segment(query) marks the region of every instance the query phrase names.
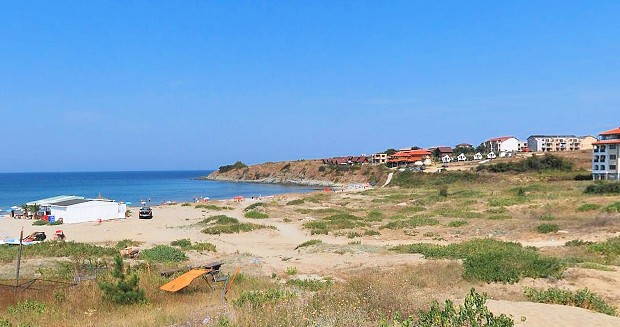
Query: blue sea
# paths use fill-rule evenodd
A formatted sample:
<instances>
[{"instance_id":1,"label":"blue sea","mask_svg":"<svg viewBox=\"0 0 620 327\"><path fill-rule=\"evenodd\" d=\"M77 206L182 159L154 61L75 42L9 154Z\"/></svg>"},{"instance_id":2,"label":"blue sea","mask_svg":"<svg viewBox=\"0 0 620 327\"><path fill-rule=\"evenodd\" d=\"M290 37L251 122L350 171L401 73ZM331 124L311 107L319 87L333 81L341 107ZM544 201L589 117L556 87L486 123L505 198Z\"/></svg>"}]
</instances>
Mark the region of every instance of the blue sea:
<instances>
[{"instance_id":1,"label":"blue sea","mask_svg":"<svg viewBox=\"0 0 620 327\"><path fill-rule=\"evenodd\" d=\"M51 173L0 173L0 210L5 210L12 206L18 206L27 202L60 195L74 195L95 198L99 196L117 201L130 202L134 206L140 205L140 200L149 201L154 205L164 201L191 202L197 197L207 197L211 199L228 199L238 196L250 197L255 196L265 196L296 192L312 192L315 188L309 187L267 184L197 180L196 178L208 175L212 170L203 171L143 171L121 172L73 172Z\"/></svg>"}]
</instances>

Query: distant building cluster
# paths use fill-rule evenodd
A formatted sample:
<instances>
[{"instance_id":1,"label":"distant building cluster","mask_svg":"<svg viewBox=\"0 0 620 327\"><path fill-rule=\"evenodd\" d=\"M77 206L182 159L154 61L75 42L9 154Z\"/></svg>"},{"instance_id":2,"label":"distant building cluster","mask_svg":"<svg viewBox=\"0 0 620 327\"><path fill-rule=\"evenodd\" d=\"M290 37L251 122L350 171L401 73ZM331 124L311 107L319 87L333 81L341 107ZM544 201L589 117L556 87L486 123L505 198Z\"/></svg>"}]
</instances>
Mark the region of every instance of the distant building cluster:
<instances>
[{"instance_id":1,"label":"distant building cluster","mask_svg":"<svg viewBox=\"0 0 620 327\"><path fill-rule=\"evenodd\" d=\"M490 138L476 147L468 143L459 143L453 148L449 146L437 146L424 149L416 147L385 152L369 155L338 157L322 159L324 165L348 165L363 164L386 165L391 168L398 167L422 167L430 165L435 161L445 164L453 162L476 161L488 160L511 157L520 152L557 152L587 150L591 149L601 142L593 136L557 135L532 135L525 140L520 140L513 136L503 136ZM602 167L609 171L610 167L603 166L599 163L596 167L599 172ZM599 161L604 160L599 155Z\"/></svg>"}]
</instances>

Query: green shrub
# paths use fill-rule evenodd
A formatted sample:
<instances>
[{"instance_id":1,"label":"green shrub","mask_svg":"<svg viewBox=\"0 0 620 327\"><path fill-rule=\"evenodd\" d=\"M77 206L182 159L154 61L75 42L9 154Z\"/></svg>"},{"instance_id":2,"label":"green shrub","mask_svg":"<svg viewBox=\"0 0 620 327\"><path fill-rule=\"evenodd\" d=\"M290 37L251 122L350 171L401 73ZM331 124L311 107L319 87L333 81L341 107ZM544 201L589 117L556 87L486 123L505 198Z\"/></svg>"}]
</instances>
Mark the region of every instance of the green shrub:
<instances>
[{"instance_id":1,"label":"green shrub","mask_svg":"<svg viewBox=\"0 0 620 327\"><path fill-rule=\"evenodd\" d=\"M201 231L202 233L214 235L225 234L230 234L243 232L247 232L259 229L267 228L267 226L257 224L245 223L233 223L231 224L223 225L219 225L211 227L206 228Z\"/></svg>"},{"instance_id":2,"label":"green shrub","mask_svg":"<svg viewBox=\"0 0 620 327\"><path fill-rule=\"evenodd\" d=\"M295 249L302 248L302 247L306 247L322 243L322 240L318 239L312 239L308 241L306 241L298 245Z\"/></svg>"},{"instance_id":3,"label":"green shrub","mask_svg":"<svg viewBox=\"0 0 620 327\"><path fill-rule=\"evenodd\" d=\"M265 290L242 292L239 298L233 301L234 305L238 307L242 307L247 305L254 309L264 306L266 304L272 304L277 302L291 299L297 297L294 293L284 290L277 288L270 288L272 289Z\"/></svg>"},{"instance_id":4,"label":"green shrub","mask_svg":"<svg viewBox=\"0 0 620 327\"><path fill-rule=\"evenodd\" d=\"M546 154L542 156L533 155L535 156L526 158L516 162L502 162L494 164L484 165L479 165L477 168L478 171L487 171L495 173L510 172L529 172L550 171L554 170L561 171L572 171L574 164L569 160L565 158L550 154Z\"/></svg>"},{"instance_id":5,"label":"green shrub","mask_svg":"<svg viewBox=\"0 0 620 327\"><path fill-rule=\"evenodd\" d=\"M234 224L238 224L239 222L240 221L236 218L231 217L224 215L215 215L217 216L212 216L204 219L197 224L204 225L205 225L213 222L220 225Z\"/></svg>"},{"instance_id":6,"label":"green shrub","mask_svg":"<svg viewBox=\"0 0 620 327\"><path fill-rule=\"evenodd\" d=\"M192 244L190 239L180 239L171 242L170 245L180 247L184 249L190 248Z\"/></svg>"},{"instance_id":7,"label":"green shrub","mask_svg":"<svg viewBox=\"0 0 620 327\"><path fill-rule=\"evenodd\" d=\"M372 210L368 212L366 221L381 221L383 216L383 213L380 211L376 210Z\"/></svg>"},{"instance_id":8,"label":"green shrub","mask_svg":"<svg viewBox=\"0 0 620 327\"><path fill-rule=\"evenodd\" d=\"M393 230L405 228L413 228L423 226L429 226L438 225L439 223L438 219L421 216L420 217L416 217L400 220L392 221L380 227L382 229L391 229Z\"/></svg>"},{"instance_id":9,"label":"green shrub","mask_svg":"<svg viewBox=\"0 0 620 327\"><path fill-rule=\"evenodd\" d=\"M139 288L139 279L137 275L124 272L124 266L123 261L120 255L116 255L114 258L114 267L111 273L112 277L117 280L115 283L106 281L99 282L99 286L103 293L103 299L114 303L126 305L127 304L141 303L146 301L144 290Z\"/></svg>"},{"instance_id":10,"label":"green shrub","mask_svg":"<svg viewBox=\"0 0 620 327\"><path fill-rule=\"evenodd\" d=\"M620 194L620 182L597 182L595 183L587 186L584 192L587 194Z\"/></svg>"},{"instance_id":11,"label":"green shrub","mask_svg":"<svg viewBox=\"0 0 620 327\"><path fill-rule=\"evenodd\" d=\"M134 241L130 239L125 239L116 243L115 248L121 250L119 249L124 249L131 246L135 246L139 245L139 242Z\"/></svg>"},{"instance_id":12,"label":"green shrub","mask_svg":"<svg viewBox=\"0 0 620 327\"><path fill-rule=\"evenodd\" d=\"M540 220L545 221L551 221L555 220L555 217L551 214L544 214L539 217Z\"/></svg>"},{"instance_id":13,"label":"green shrub","mask_svg":"<svg viewBox=\"0 0 620 327\"><path fill-rule=\"evenodd\" d=\"M556 224L541 224L537 227L537 231L540 233L545 233L545 234L549 233L553 233L559 231L559 226Z\"/></svg>"},{"instance_id":14,"label":"green shrub","mask_svg":"<svg viewBox=\"0 0 620 327\"><path fill-rule=\"evenodd\" d=\"M588 251L600 254L606 257L608 262L614 259L620 254L620 237L615 237L607 240L603 242L599 242L592 244L588 245Z\"/></svg>"},{"instance_id":15,"label":"green shrub","mask_svg":"<svg viewBox=\"0 0 620 327\"><path fill-rule=\"evenodd\" d=\"M293 286L303 289L313 291L318 291L322 289L330 287L334 283L330 280L322 281L323 280L308 279L304 280L296 279L287 280L286 285Z\"/></svg>"},{"instance_id":16,"label":"green shrub","mask_svg":"<svg viewBox=\"0 0 620 327\"><path fill-rule=\"evenodd\" d=\"M377 231L373 230L368 229L370 230L364 230L364 235L369 236L381 235L381 233Z\"/></svg>"},{"instance_id":17,"label":"green shrub","mask_svg":"<svg viewBox=\"0 0 620 327\"><path fill-rule=\"evenodd\" d=\"M514 326L514 322L512 318L503 314L496 316L487 308L486 304L487 296L485 292L481 295L471 288L470 294L466 297L463 305L455 307L452 301L446 299L444 308L442 308L436 300L428 311L420 311L418 323L413 325L413 321L406 324L401 324L401 326L447 327L458 326L468 326L509 327Z\"/></svg>"},{"instance_id":18,"label":"green shrub","mask_svg":"<svg viewBox=\"0 0 620 327\"><path fill-rule=\"evenodd\" d=\"M197 209L203 209L217 211L227 210L231 210L233 208L226 206L221 207L216 205L210 204L198 204L194 207Z\"/></svg>"},{"instance_id":19,"label":"green shrub","mask_svg":"<svg viewBox=\"0 0 620 327\"><path fill-rule=\"evenodd\" d=\"M28 300L21 301L11 306L7 307L7 312L12 315L18 316L22 316L41 315L47 311L47 305L44 303L39 301L27 299Z\"/></svg>"},{"instance_id":20,"label":"green shrub","mask_svg":"<svg viewBox=\"0 0 620 327\"><path fill-rule=\"evenodd\" d=\"M76 256L111 257L118 253L118 250L112 247L105 247L84 243L79 243L72 241L47 241L27 246L23 248L23 254L24 258L43 257L72 257ZM0 246L0 262L10 262L16 258L18 247Z\"/></svg>"},{"instance_id":21,"label":"green shrub","mask_svg":"<svg viewBox=\"0 0 620 327\"><path fill-rule=\"evenodd\" d=\"M451 184L459 182L464 182L469 183L482 181L483 180L480 175L475 173L455 171L453 172L446 172L439 174L422 174L410 171L405 171L394 174L391 185L407 188L419 187L425 185L442 185Z\"/></svg>"},{"instance_id":22,"label":"green shrub","mask_svg":"<svg viewBox=\"0 0 620 327\"><path fill-rule=\"evenodd\" d=\"M456 221L451 221L448 225L448 227L460 227L468 224L468 222L464 220L454 220Z\"/></svg>"},{"instance_id":23,"label":"green shrub","mask_svg":"<svg viewBox=\"0 0 620 327\"><path fill-rule=\"evenodd\" d=\"M505 220L513 218L510 215L506 214L498 214L496 215L491 215L487 217L487 219L492 220Z\"/></svg>"},{"instance_id":24,"label":"green shrub","mask_svg":"<svg viewBox=\"0 0 620 327\"><path fill-rule=\"evenodd\" d=\"M244 211L250 211L255 209L259 207L264 207L266 204L262 202L258 202L254 203L245 208Z\"/></svg>"},{"instance_id":25,"label":"green shrub","mask_svg":"<svg viewBox=\"0 0 620 327\"><path fill-rule=\"evenodd\" d=\"M43 219L39 220L35 220L32 224L34 226L39 226L48 225L48 221L42 220Z\"/></svg>"},{"instance_id":26,"label":"green shrub","mask_svg":"<svg viewBox=\"0 0 620 327\"><path fill-rule=\"evenodd\" d=\"M287 275L296 275L298 271L296 267L287 267L286 272Z\"/></svg>"},{"instance_id":27,"label":"green shrub","mask_svg":"<svg viewBox=\"0 0 620 327\"><path fill-rule=\"evenodd\" d=\"M233 165L228 165L220 166L218 170L221 173L225 173L234 169L240 169L245 168L248 166L240 161L238 161L233 164Z\"/></svg>"},{"instance_id":28,"label":"green shrub","mask_svg":"<svg viewBox=\"0 0 620 327\"><path fill-rule=\"evenodd\" d=\"M166 263L175 262L180 262L188 260L188 258L184 252L176 248L166 245L158 245L153 248L142 250L140 254L140 257L147 261L154 262L162 262Z\"/></svg>"},{"instance_id":29,"label":"green shrub","mask_svg":"<svg viewBox=\"0 0 620 327\"><path fill-rule=\"evenodd\" d=\"M448 187L446 185L442 185L439 189L438 194L439 196L446 197L448 196Z\"/></svg>"},{"instance_id":30,"label":"green shrub","mask_svg":"<svg viewBox=\"0 0 620 327\"><path fill-rule=\"evenodd\" d=\"M288 205L298 205L306 203L304 199L296 199L294 200L289 201L285 204Z\"/></svg>"},{"instance_id":31,"label":"green shrub","mask_svg":"<svg viewBox=\"0 0 620 327\"><path fill-rule=\"evenodd\" d=\"M620 212L620 202L616 202L614 203L609 205L605 207L604 211L608 213L616 213Z\"/></svg>"},{"instance_id":32,"label":"green shrub","mask_svg":"<svg viewBox=\"0 0 620 327\"><path fill-rule=\"evenodd\" d=\"M186 203L182 203L181 206L183 207L187 207L191 206L191 203L190 203L184 202Z\"/></svg>"},{"instance_id":33,"label":"green shrub","mask_svg":"<svg viewBox=\"0 0 620 327\"><path fill-rule=\"evenodd\" d=\"M589 245L594 244L594 242L586 241L575 239L576 240L571 240L566 242L565 245L566 246L572 247Z\"/></svg>"},{"instance_id":34,"label":"green shrub","mask_svg":"<svg viewBox=\"0 0 620 327\"><path fill-rule=\"evenodd\" d=\"M539 278L544 277L553 277L560 278L566 266L558 259L540 256L536 249L523 247L517 243L499 241L491 239L477 239L460 243L455 243L444 246L433 244L421 243L397 246L389 249L401 253L419 253L430 259L464 259L463 277L470 280L476 280L488 282L495 282L514 283L525 277Z\"/></svg>"},{"instance_id":35,"label":"green shrub","mask_svg":"<svg viewBox=\"0 0 620 327\"><path fill-rule=\"evenodd\" d=\"M543 289L531 288L527 287L524 291L525 296L531 301L535 302L553 304L558 304L578 307L614 316L618 314L616 308L608 304L599 296L586 288L573 292L567 289L553 288Z\"/></svg>"},{"instance_id":36,"label":"green shrub","mask_svg":"<svg viewBox=\"0 0 620 327\"><path fill-rule=\"evenodd\" d=\"M247 212L243 215L247 218L258 219L265 219L269 217L269 215L268 214L256 211L250 211L248 212Z\"/></svg>"},{"instance_id":37,"label":"green shrub","mask_svg":"<svg viewBox=\"0 0 620 327\"><path fill-rule=\"evenodd\" d=\"M597 204L593 204L585 203L586 204L582 204L579 208L578 206L577 211L582 212L591 211L599 209L601 206Z\"/></svg>"},{"instance_id":38,"label":"green shrub","mask_svg":"<svg viewBox=\"0 0 620 327\"><path fill-rule=\"evenodd\" d=\"M347 234L347 238L351 238L360 237L363 235L357 232L348 232Z\"/></svg>"}]
</instances>

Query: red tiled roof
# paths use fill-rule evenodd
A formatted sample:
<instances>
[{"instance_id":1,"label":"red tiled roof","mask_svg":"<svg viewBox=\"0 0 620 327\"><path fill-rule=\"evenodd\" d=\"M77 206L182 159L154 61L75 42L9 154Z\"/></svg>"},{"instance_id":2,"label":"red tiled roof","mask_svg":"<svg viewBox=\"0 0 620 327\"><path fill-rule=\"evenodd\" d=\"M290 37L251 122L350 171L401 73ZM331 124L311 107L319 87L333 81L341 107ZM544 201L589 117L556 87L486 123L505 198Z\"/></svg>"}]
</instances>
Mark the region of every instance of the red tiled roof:
<instances>
[{"instance_id":1,"label":"red tiled roof","mask_svg":"<svg viewBox=\"0 0 620 327\"><path fill-rule=\"evenodd\" d=\"M612 130L605 131L599 134L600 135L609 135L620 134L620 127Z\"/></svg>"},{"instance_id":2,"label":"red tiled roof","mask_svg":"<svg viewBox=\"0 0 620 327\"><path fill-rule=\"evenodd\" d=\"M603 140L591 143L594 145L598 145L613 144L620 144L620 139L614 139L610 140Z\"/></svg>"},{"instance_id":3,"label":"red tiled roof","mask_svg":"<svg viewBox=\"0 0 620 327\"><path fill-rule=\"evenodd\" d=\"M516 138L513 136L501 136L503 137L498 137L489 139L488 141L493 142L502 142L506 140L512 138Z\"/></svg>"}]
</instances>

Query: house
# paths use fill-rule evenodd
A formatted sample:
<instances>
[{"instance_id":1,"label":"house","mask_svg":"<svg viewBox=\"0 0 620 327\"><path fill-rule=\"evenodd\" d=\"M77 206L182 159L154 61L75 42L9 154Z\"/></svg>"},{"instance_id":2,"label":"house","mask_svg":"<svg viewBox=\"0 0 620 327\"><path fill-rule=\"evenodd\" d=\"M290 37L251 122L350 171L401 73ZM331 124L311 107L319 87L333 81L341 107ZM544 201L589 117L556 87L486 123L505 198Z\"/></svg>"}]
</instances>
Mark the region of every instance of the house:
<instances>
[{"instance_id":1,"label":"house","mask_svg":"<svg viewBox=\"0 0 620 327\"><path fill-rule=\"evenodd\" d=\"M452 157L449 155L444 155L441 159L442 163L448 163L452 162Z\"/></svg>"},{"instance_id":2,"label":"house","mask_svg":"<svg viewBox=\"0 0 620 327\"><path fill-rule=\"evenodd\" d=\"M491 152L487 154L487 159L495 159L497 157L494 152Z\"/></svg>"},{"instance_id":3,"label":"house","mask_svg":"<svg viewBox=\"0 0 620 327\"><path fill-rule=\"evenodd\" d=\"M457 157L457 161L461 162L462 161L466 161L467 159L466 155L463 153L459 154Z\"/></svg>"},{"instance_id":4,"label":"house","mask_svg":"<svg viewBox=\"0 0 620 327\"><path fill-rule=\"evenodd\" d=\"M592 144L598 140L592 136L559 135L532 135L528 137L527 141L529 149L534 152L552 152L575 151L592 149Z\"/></svg>"},{"instance_id":5,"label":"house","mask_svg":"<svg viewBox=\"0 0 620 327\"><path fill-rule=\"evenodd\" d=\"M372 154L371 161L374 164L384 164L388 161L387 160L388 157L386 153L377 153L373 155Z\"/></svg>"},{"instance_id":6,"label":"house","mask_svg":"<svg viewBox=\"0 0 620 327\"><path fill-rule=\"evenodd\" d=\"M387 162L388 167L393 167L413 165L417 162L421 162L422 164L427 165L432 164L430 159L432 155L430 151L422 149L418 150L404 150L398 151L392 155L388 157Z\"/></svg>"},{"instance_id":7,"label":"house","mask_svg":"<svg viewBox=\"0 0 620 327\"><path fill-rule=\"evenodd\" d=\"M599 139L593 143L592 169L593 180L620 180L620 171L618 168L618 159L620 155L620 127L615 129L606 131L599 134Z\"/></svg>"},{"instance_id":8,"label":"house","mask_svg":"<svg viewBox=\"0 0 620 327\"><path fill-rule=\"evenodd\" d=\"M78 196L59 196L51 198L43 199L26 203L29 205L39 205L40 209L49 220L58 221L62 219L64 224L87 222L92 221L116 219L125 218L125 213L127 208L125 203L104 199L89 199Z\"/></svg>"},{"instance_id":9,"label":"house","mask_svg":"<svg viewBox=\"0 0 620 327\"><path fill-rule=\"evenodd\" d=\"M530 149L527 140L525 141L519 141L518 146L518 152L530 152Z\"/></svg>"},{"instance_id":10,"label":"house","mask_svg":"<svg viewBox=\"0 0 620 327\"><path fill-rule=\"evenodd\" d=\"M504 136L500 137L492 138L484 142L484 146L491 152L499 153L503 151L510 152L514 152L518 151L519 147L519 140L512 136Z\"/></svg>"},{"instance_id":11,"label":"house","mask_svg":"<svg viewBox=\"0 0 620 327\"><path fill-rule=\"evenodd\" d=\"M474 161L475 160L481 160L483 159L483 155L479 152L477 153L473 156Z\"/></svg>"},{"instance_id":12,"label":"house","mask_svg":"<svg viewBox=\"0 0 620 327\"><path fill-rule=\"evenodd\" d=\"M440 147L436 147L435 152L439 157L443 157L447 155L451 157L453 154L453 150L451 147L443 146L438 146Z\"/></svg>"},{"instance_id":13,"label":"house","mask_svg":"<svg viewBox=\"0 0 620 327\"><path fill-rule=\"evenodd\" d=\"M473 148L473 145L468 143L460 143L455 146L455 148Z\"/></svg>"}]
</instances>

